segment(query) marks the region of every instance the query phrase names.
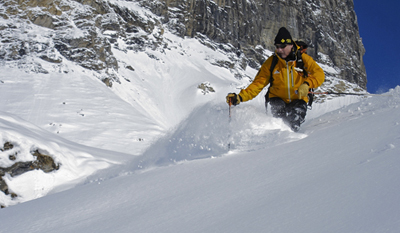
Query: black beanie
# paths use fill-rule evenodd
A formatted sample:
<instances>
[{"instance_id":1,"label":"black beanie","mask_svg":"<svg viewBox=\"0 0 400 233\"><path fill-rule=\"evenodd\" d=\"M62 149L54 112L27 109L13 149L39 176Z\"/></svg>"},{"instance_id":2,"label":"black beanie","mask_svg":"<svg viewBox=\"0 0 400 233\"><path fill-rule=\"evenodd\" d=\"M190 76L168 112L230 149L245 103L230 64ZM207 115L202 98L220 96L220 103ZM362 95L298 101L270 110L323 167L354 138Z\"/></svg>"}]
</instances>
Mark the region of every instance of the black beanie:
<instances>
[{"instance_id":1,"label":"black beanie","mask_svg":"<svg viewBox=\"0 0 400 233\"><path fill-rule=\"evenodd\" d=\"M273 44L293 44L293 41L291 36L289 32L285 27L281 27L279 30L279 31L275 38L275 43Z\"/></svg>"}]
</instances>

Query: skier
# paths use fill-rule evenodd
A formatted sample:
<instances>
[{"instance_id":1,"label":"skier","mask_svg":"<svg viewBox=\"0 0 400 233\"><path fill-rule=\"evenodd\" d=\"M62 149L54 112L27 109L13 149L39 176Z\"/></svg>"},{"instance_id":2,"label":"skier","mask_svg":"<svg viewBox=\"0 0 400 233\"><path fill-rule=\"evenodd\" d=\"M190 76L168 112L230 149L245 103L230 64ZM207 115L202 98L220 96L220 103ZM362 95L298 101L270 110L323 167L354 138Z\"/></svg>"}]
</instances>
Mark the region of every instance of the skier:
<instances>
[{"instance_id":1,"label":"skier","mask_svg":"<svg viewBox=\"0 0 400 233\"><path fill-rule=\"evenodd\" d=\"M293 40L288 30L282 26L276 36L274 42L276 49L274 55L270 57L263 63L254 80L246 89L242 89L239 94L233 93L229 93L226 98L228 103L235 105L252 99L258 95L269 83L270 86L266 96L266 107L269 101L273 117L282 118L285 123L290 126L295 133L300 129L300 126L305 120L307 108L309 89L318 87L324 82L325 76L323 69L308 55L300 53L299 46ZM300 64L302 69L299 70Z\"/></svg>"}]
</instances>

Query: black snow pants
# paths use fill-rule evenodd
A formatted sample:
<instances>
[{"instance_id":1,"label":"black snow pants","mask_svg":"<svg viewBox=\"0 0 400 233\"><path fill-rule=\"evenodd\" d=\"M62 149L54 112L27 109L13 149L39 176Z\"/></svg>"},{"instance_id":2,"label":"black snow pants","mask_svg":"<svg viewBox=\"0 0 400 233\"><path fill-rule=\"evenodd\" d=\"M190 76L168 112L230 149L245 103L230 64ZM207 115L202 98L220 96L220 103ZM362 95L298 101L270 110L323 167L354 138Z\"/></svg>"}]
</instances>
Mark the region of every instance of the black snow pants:
<instances>
[{"instance_id":1,"label":"black snow pants","mask_svg":"<svg viewBox=\"0 0 400 233\"><path fill-rule=\"evenodd\" d=\"M303 100L295 100L288 104L281 99L277 97L276 97L268 99L271 106L271 112L273 116L274 117L278 118L282 118L285 123L290 126L293 131L296 132L300 129L300 124L302 124L305 120L305 118L307 110L307 103Z\"/></svg>"}]
</instances>

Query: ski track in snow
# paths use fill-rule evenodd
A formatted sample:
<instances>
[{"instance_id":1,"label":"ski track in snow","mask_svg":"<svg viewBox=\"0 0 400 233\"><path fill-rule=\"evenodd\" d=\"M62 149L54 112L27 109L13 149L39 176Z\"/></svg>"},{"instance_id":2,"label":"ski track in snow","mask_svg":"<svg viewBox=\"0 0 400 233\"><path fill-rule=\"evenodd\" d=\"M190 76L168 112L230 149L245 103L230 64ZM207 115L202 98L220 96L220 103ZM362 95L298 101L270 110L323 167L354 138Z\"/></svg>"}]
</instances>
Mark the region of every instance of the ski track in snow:
<instances>
[{"instance_id":1,"label":"ski track in snow","mask_svg":"<svg viewBox=\"0 0 400 233\"><path fill-rule=\"evenodd\" d=\"M208 103L196 109L184 120L175 128L151 145L143 155L136 157L128 164L124 168L118 167L115 173L124 174L149 170L162 166L168 166L194 160L220 157L243 152L255 151L287 143L305 138L307 135L303 133L295 133L279 119L274 118L258 107L260 106L246 105L233 107L230 121L228 107L226 103ZM92 177L90 182L107 179L108 176L114 177L118 174L110 174L111 168L109 170L96 174L97 178Z\"/></svg>"}]
</instances>

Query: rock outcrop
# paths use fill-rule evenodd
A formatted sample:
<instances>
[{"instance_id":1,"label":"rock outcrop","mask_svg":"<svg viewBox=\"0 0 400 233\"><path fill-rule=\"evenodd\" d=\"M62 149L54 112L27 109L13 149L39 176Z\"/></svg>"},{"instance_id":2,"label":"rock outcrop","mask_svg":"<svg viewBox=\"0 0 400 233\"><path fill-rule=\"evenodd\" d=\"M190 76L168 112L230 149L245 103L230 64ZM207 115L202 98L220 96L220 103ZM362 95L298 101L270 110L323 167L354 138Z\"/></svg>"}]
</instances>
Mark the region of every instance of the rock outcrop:
<instances>
[{"instance_id":1,"label":"rock outcrop","mask_svg":"<svg viewBox=\"0 0 400 233\"><path fill-rule=\"evenodd\" d=\"M0 153L3 157L7 157L12 165L4 168L0 166L0 191L7 195L11 195L11 198L16 198L18 195L14 193L10 193L8 187L7 183L4 181L2 177L7 174L11 176L11 177L18 176L22 174L30 171L39 169L46 173L47 173L60 169L60 164L56 165L52 157L48 155L41 153L38 148L30 153L33 155L34 160L30 161L19 161L19 156L18 154L20 150L18 147L14 149L14 143L6 142L0 149ZM0 203L1 208L5 207Z\"/></svg>"}]
</instances>

